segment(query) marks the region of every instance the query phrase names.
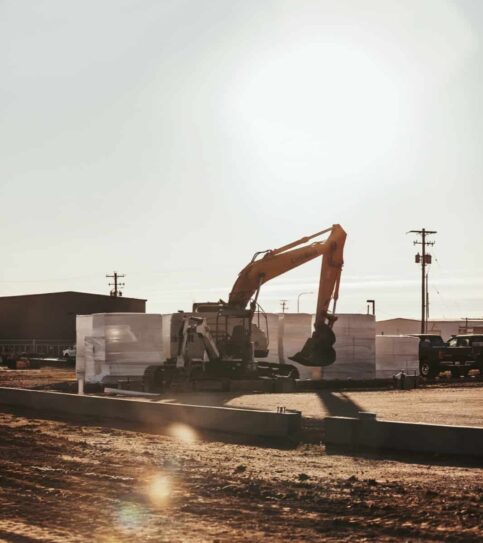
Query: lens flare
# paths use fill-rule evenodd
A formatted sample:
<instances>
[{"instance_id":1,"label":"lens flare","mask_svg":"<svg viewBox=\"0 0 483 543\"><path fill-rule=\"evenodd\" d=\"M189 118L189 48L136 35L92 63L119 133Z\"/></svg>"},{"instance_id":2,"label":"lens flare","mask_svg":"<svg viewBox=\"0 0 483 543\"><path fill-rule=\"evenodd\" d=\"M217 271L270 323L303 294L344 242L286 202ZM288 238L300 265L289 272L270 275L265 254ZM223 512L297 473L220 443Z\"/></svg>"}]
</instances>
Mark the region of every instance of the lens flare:
<instances>
[{"instance_id":1,"label":"lens flare","mask_svg":"<svg viewBox=\"0 0 483 543\"><path fill-rule=\"evenodd\" d=\"M170 426L167 430L167 434L178 439L185 443L194 443L198 440L198 436L194 429L187 425L179 423L175 423Z\"/></svg>"},{"instance_id":2,"label":"lens flare","mask_svg":"<svg viewBox=\"0 0 483 543\"><path fill-rule=\"evenodd\" d=\"M169 476L162 474L155 474L150 480L147 486L147 495L151 502L156 507L163 507L167 505L172 497L173 489L173 481Z\"/></svg>"},{"instance_id":3,"label":"lens flare","mask_svg":"<svg viewBox=\"0 0 483 543\"><path fill-rule=\"evenodd\" d=\"M119 529L124 532L135 532L141 527L142 523L142 511L140 507L134 504L121 507L116 516L117 523L116 524Z\"/></svg>"}]
</instances>

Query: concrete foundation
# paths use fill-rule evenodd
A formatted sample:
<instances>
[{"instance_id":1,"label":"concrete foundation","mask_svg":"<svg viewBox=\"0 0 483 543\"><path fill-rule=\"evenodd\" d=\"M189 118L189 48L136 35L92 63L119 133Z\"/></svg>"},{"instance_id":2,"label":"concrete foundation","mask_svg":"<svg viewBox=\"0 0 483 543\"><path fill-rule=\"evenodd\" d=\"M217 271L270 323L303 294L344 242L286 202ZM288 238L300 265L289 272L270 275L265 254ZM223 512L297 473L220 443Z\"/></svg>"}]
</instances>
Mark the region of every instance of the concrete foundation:
<instances>
[{"instance_id":1,"label":"concrete foundation","mask_svg":"<svg viewBox=\"0 0 483 543\"><path fill-rule=\"evenodd\" d=\"M477 427L438 425L390 421L378 421L375 414L369 413L360 413L359 418L339 417L326 417L325 422L325 442L327 446L334 446L347 447L353 450L364 449L390 450L447 455L457 455L483 458L483 428Z\"/></svg>"},{"instance_id":2,"label":"concrete foundation","mask_svg":"<svg viewBox=\"0 0 483 543\"><path fill-rule=\"evenodd\" d=\"M164 404L147 401L93 396L85 396L62 393L0 387L0 405L32 409L38 412L72 416L118 419L129 422L139 423L143 428L160 428L175 423L185 424L196 429L257 437L296 440L301 428L301 414L297 412L276 413L278 412L218 407L176 404Z\"/></svg>"}]
</instances>

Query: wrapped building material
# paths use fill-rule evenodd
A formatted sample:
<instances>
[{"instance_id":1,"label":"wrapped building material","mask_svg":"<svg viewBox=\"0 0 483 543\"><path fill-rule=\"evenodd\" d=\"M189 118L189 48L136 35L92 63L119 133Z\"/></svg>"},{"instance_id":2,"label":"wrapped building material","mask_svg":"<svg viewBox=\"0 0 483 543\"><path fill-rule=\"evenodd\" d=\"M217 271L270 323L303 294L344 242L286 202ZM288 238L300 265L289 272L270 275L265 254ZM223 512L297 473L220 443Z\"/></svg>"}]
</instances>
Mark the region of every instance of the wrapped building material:
<instances>
[{"instance_id":1,"label":"wrapped building material","mask_svg":"<svg viewBox=\"0 0 483 543\"><path fill-rule=\"evenodd\" d=\"M165 359L162 338L162 315L138 313L101 313L84 316L77 316L77 342L76 373L79 378L84 378L86 382L111 382L120 377L142 376L145 368L151 364L160 363Z\"/></svg>"},{"instance_id":2,"label":"wrapped building material","mask_svg":"<svg viewBox=\"0 0 483 543\"><path fill-rule=\"evenodd\" d=\"M153 314L111 313L77 316L77 350L76 371L79 379L84 376L86 382L111 383L122 377L141 377L148 365L161 363L177 356L184 317L194 314L180 312L166 315ZM269 352L267 357L258 356L258 360L295 365L302 379L341 378L365 379L375 377L375 340L374 317L367 315L340 315L335 325L337 360L334 365L325 368L309 367L293 362L288 358L299 351L312 334L314 317L310 314L272 314L260 317L255 316L252 340L256 343L260 330L269 337ZM187 356L192 359L201 359L205 357L204 346L200 338L192 333L187 344ZM217 327L213 315L197 313L199 317L206 316L213 336L217 335ZM230 322L230 334L234 325Z\"/></svg>"},{"instance_id":3,"label":"wrapped building material","mask_svg":"<svg viewBox=\"0 0 483 543\"><path fill-rule=\"evenodd\" d=\"M315 367L308 367L293 361L288 358L299 352L303 347L308 338L312 335L313 329L312 323L314 318L311 314L297 313L284 313L279 316L278 345L278 351L279 363L291 364L297 368L300 378L305 379L320 379L322 375L321 368ZM273 342L271 342L271 349L273 346Z\"/></svg>"},{"instance_id":4,"label":"wrapped building material","mask_svg":"<svg viewBox=\"0 0 483 543\"><path fill-rule=\"evenodd\" d=\"M336 336L336 342L334 346L337 356L336 362L323 370L323 379L374 379L376 366L375 359L375 320L374 316L365 314L339 314L333 330Z\"/></svg>"},{"instance_id":5,"label":"wrapped building material","mask_svg":"<svg viewBox=\"0 0 483 543\"><path fill-rule=\"evenodd\" d=\"M400 335L376 335L376 378L389 378L402 370L409 375L419 374L419 338Z\"/></svg>"},{"instance_id":6,"label":"wrapped building material","mask_svg":"<svg viewBox=\"0 0 483 543\"><path fill-rule=\"evenodd\" d=\"M336 338L335 348L337 357L336 361L333 365L323 368L304 366L290 360L289 357L301 350L308 338L312 335L315 316L308 314L287 314L280 314L278 342L279 363L293 364L297 368L301 379L370 379L375 377L375 321L373 315L359 314L339 314L334 327ZM270 350L274 348L273 340L271 341Z\"/></svg>"}]
</instances>

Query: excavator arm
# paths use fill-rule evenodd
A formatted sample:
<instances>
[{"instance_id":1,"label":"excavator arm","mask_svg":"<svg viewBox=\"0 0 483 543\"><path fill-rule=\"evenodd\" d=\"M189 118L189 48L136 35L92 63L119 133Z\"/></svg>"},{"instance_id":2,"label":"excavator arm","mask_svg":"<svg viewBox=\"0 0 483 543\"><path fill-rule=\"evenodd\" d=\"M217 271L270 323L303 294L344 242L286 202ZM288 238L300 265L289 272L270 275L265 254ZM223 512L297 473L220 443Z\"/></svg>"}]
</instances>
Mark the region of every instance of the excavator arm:
<instances>
[{"instance_id":1,"label":"excavator arm","mask_svg":"<svg viewBox=\"0 0 483 543\"><path fill-rule=\"evenodd\" d=\"M257 298L260 287L266 282L318 257L323 255L318 293L316 316L313 335L307 341L302 351L290 358L302 364L312 366L323 366L331 364L335 361L335 352L332 346L335 340L332 327L336 319L334 315L336 302L338 298L340 278L343 264L343 255L346 233L340 225L336 224L329 228L295 241L280 248L255 254L252 260L240 273L229 296L228 305L236 308L244 309L253 297ZM326 233L330 233L326 240L309 243L312 239ZM331 315L328 313L331 300L335 301ZM263 253L263 258L257 258Z\"/></svg>"}]
</instances>

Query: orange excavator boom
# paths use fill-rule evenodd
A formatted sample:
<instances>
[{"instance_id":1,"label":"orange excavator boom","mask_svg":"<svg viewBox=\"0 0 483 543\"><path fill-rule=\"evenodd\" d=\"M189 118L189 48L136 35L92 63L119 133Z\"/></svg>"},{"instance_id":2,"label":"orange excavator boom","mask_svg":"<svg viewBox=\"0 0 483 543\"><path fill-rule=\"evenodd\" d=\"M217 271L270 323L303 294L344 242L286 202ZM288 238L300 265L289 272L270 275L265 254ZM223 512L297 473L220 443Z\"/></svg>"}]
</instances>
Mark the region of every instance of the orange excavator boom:
<instances>
[{"instance_id":1,"label":"orange excavator boom","mask_svg":"<svg viewBox=\"0 0 483 543\"><path fill-rule=\"evenodd\" d=\"M330 364L335 361L335 352L332 346L335 340L332 327L336 318L334 314L339 292L339 286L343 262L343 253L346 237L346 233L340 225L336 224L332 227L302 238L277 249L256 253L250 263L240 272L229 296L228 306L244 309L253 297L257 298L260 287L266 282L318 257L323 256L320 276L314 334L307 342L302 350L291 358L295 361L309 366L321 366ZM314 238L329 232L327 239L306 244ZM334 304L331 315L328 308L333 299ZM264 257L258 258L262 253Z\"/></svg>"}]
</instances>

